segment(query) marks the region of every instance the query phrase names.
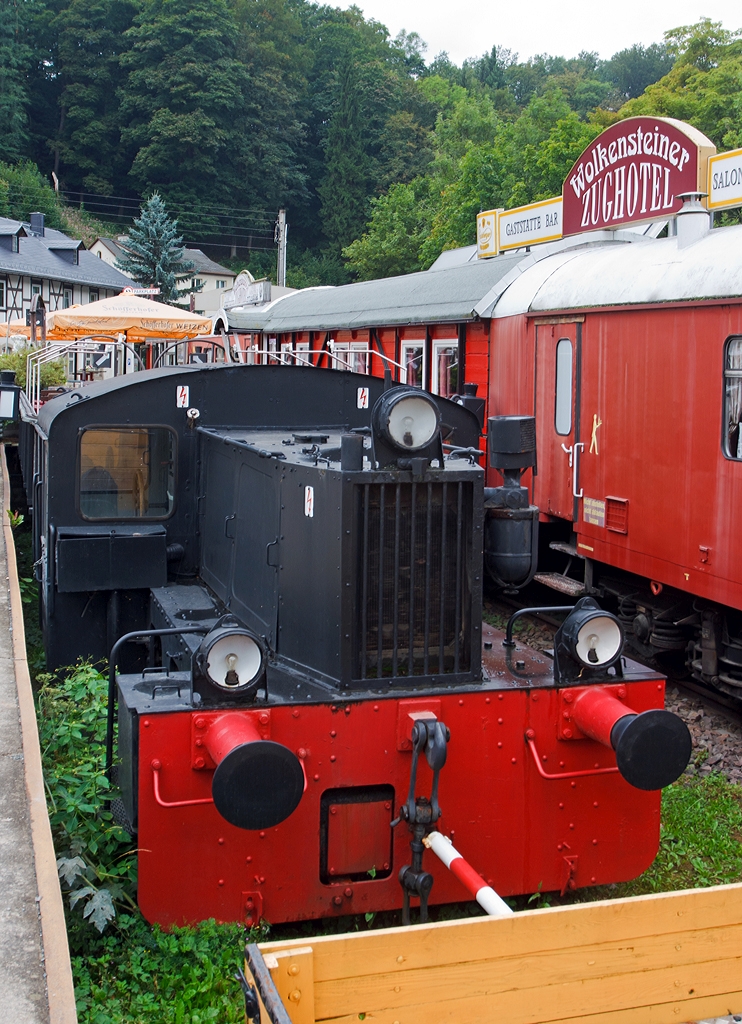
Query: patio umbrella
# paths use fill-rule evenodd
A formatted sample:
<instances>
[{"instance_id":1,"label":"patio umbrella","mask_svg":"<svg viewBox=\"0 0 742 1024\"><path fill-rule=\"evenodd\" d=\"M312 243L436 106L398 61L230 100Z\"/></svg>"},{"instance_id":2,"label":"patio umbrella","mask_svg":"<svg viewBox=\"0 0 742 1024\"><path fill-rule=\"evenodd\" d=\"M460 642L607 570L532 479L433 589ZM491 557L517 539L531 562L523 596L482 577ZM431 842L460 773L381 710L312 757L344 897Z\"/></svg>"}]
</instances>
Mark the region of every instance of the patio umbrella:
<instances>
[{"instance_id":1,"label":"patio umbrella","mask_svg":"<svg viewBox=\"0 0 742 1024\"><path fill-rule=\"evenodd\" d=\"M123 292L116 296L63 310L57 310L48 315L48 333L54 332L54 338L69 339L94 334L125 335L129 342L155 338L182 340L212 333L211 319L166 304L153 301L130 293Z\"/></svg>"}]
</instances>

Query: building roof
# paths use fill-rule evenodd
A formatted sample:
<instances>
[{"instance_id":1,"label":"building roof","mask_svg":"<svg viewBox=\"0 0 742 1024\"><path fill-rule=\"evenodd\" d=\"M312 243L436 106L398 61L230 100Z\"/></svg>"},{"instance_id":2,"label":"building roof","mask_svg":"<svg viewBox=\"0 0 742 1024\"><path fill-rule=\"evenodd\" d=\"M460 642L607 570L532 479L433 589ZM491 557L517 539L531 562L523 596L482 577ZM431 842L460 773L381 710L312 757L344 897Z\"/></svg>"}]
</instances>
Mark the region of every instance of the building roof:
<instances>
[{"instance_id":1,"label":"building roof","mask_svg":"<svg viewBox=\"0 0 742 1024\"><path fill-rule=\"evenodd\" d=\"M18 234L22 236L26 234L24 226L22 222L4 217L0 217L0 235L9 235Z\"/></svg>"},{"instance_id":2,"label":"building roof","mask_svg":"<svg viewBox=\"0 0 742 1024\"><path fill-rule=\"evenodd\" d=\"M201 250L186 247L184 253L184 259L191 261L194 265L192 273L200 273L217 274L232 278L236 276L235 271L221 265L212 260ZM108 238L99 236L96 240L105 246L115 257L120 258L125 252L121 242Z\"/></svg>"},{"instance_id":3,"label":"building roof","mask_svg":"<svg viewBox=\"0 0 742 1024\"><path fill-rule=\"evenodd\" d=\"M295 330L322 330L355 329L378 326L399 326L466 321L475 318L475 307L497 282L525 257L523 252L487 259L401 276L336 287L308 288L285 296L262 308L231 309L227 314L231 330L257 330L276 333Z\"/></svg>"},{"instance_id":4,"label":"building roof","mask_svg":"<svg viewBox=\"0 0 742 1024\"><path fill-rule=\"evenodd\" d=\"M235 271L221 265L212 260L204 253L199 249L185 248L184 258L194 263L194 273L222 274L233 279L236 275Z\"/></svg>"},{"instance_id":5,"label":"building roof","mask_svg":"<svg viewBox=\"0 0 742 1024\"><path fill-rule=\"evenodd\" d=\"M18 254L0 248L0 273L9 273L111 289L121 289L134 285L132 280L83 248L79 249L79 262L75 265L54 251L80 247L82 243L70 239L56 231L51 238L49 231L43 236L21 237Z\"/></svg>"},{"instance_id":6,"label":"building roof","mask_svg":"<svg viewBox=\"0 0 742 1024\"><path fill-rule=\"evenodd\" d=\"M712 229L696 241L684 245L675 237L651 240L636 244L612 242L542 253L532 251L531 255L508 280L503 280L501 292L487 308L483 303L479 315L501 317L531 312L540 312L717 299L742 297L742 225Z\"/></svg>"},{"instance_id":7,"label":"building roof","mask_svg":"<svg viewBox=\"0 0 742 1024\"><path fill-rule=\"evenodd\" d=\"M103 244L114 256L118 258L123 254L123 250L120 244L112 239L98 236L95 241Z\"/></svg>"}]
</instances>

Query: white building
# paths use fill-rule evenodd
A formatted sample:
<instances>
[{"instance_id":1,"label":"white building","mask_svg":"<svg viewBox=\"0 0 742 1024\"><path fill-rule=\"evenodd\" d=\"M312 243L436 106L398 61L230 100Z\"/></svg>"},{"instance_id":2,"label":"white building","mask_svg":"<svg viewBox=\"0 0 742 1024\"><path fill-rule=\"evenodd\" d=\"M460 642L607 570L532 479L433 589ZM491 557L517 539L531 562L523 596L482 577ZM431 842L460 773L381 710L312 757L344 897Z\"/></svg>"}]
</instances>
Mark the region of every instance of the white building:
<instances>
[{"instance_id":1,"label":"white building","mask_svg":"<svg viewBox=\"0 0 742 1024\"><path fill-rule=\"evenodd\" d=\"M86 249L82 241L71 239L60 231L45 227L43 213L32 213L28 223L0 217L0 323L24 318L31 305L33 294L41 295L48 311L99 300L119 293L134 282L110 265L104 264Z\"/></svg>"},{"instance_id":2,"label":"white building","mask_svg":"<svg viewBox=\"0 0 742 1024\"><path fill-rule=\"evenodd\" d=\"M199 249L185 248L184 259L194 264L192 284L194 288L203 283L202 290L191 292L193 311L202 315L212 316L222 307L222 300L225 290L231 289L235 278L235 273L227 268L213 261ZM122 246L126 241L126 236L121 236L116 240L98 237L90 248L90 252L94 254L107 264L114 266L117 259L124 255ZM183 295L183 302L188 301L188 295Z\"/></svg>"}]
</instances>

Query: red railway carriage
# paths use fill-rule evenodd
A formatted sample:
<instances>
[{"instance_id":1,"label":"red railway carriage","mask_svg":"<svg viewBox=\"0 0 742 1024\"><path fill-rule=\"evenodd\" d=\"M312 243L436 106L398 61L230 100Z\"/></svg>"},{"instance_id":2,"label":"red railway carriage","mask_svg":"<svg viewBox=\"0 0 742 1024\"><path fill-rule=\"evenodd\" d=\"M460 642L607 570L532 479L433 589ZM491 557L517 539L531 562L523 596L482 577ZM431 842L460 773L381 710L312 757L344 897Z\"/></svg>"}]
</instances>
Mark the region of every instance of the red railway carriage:
<instances>
[{"instance_id":1,"label":"red railway carriage","mask_svg":"<svg viewBox=\"0 0 742 1024\"><path fill-rule=\"evenodd\" d=\"M742 680L742 641L738 611L742 608L742 535L737 528L735 511L742 499L742 449L739 438L742 409L742 226L709 230L709 214L690 202L677 219L677 236L625 244L620 241L534 253L488 311L492 319L488 398L490 414L530 413L536 416L538 467L529 482L531 501L539 508L542 537L573 563L567 573L538 573L541 582L575 595L589 591L613 599L634 645L646 654L685 649L693 674L738 696Z\"/></svg>"},{"instance_id":2,"label":"red railway carriage","mask_svg":"<svg viewBox=\"0 0 742 1024\"><path fill-rule=\"evenodd\" d=\"M229 333L238 360L252 364L310 365L382 376L386 367L396 383L418 386L447 398L463 392L464 381L479 383L480 397L485 397L489 358L489 319L481 319L474 310L524 257L522 252L487 261L477 261L475 247L444 253L427 272L345 286L307 289L285 296L262 308L246 306L220 312L216 328Z\"/></svg>"}]
</instances>

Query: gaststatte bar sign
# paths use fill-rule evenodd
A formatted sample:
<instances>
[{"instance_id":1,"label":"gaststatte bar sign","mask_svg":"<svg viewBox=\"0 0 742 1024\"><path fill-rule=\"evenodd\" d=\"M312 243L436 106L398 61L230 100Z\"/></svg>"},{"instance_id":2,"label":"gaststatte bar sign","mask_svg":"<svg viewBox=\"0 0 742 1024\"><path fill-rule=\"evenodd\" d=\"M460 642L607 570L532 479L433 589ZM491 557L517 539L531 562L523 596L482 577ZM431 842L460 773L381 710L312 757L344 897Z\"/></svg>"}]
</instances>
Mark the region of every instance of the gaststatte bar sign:
<instances>
[{"instance_id":1,"label":"gaststatte bar sign","mask_svg":"<svg viewBox=\"0 0 742 1024\"><path fill-rule=\"evenodd\" d=\"M513 209L500 213L497 219L498 231L498 249L502 251L559 239L562 235L562 197L557 197Z\"/></svg>"}]
</instances>

